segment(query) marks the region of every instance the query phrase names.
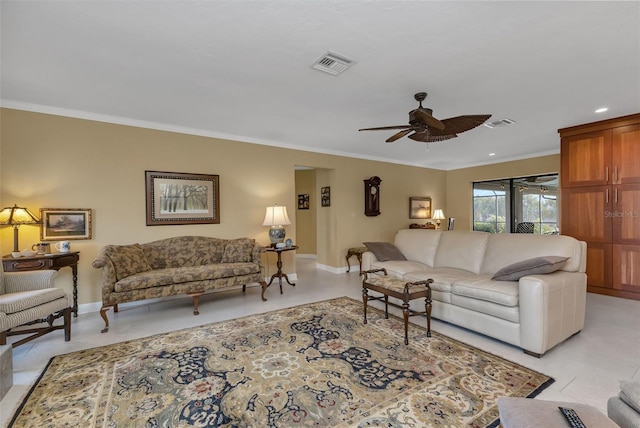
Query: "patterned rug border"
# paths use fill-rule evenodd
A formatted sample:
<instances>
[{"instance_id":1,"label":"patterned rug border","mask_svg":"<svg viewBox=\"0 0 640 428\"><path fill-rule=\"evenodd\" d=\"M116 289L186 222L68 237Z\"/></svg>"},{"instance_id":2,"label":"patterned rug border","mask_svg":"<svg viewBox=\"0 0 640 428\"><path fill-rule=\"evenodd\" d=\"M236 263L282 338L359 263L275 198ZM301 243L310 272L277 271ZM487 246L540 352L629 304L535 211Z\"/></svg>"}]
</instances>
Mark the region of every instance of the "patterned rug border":
<instances>
[{"instance_id":1,"label":"patterned rug border","mask_svg":"<svg viewBox=\"0 0 640 428\"><path fill-rule=\"evenodd\" d=\"M329 303L335 301L348 300L354 303L361 304L362 302L348 296L340 297L304 303L263 312L254 313L236 318L233 318L155 334L138 338L95 347L78 350L53 356L49 360L29 389L24 395L14 410L13 415L7 427L8 428L12 427L32 394L48 370L55 359L59 358L82 351L95 350L116 345L122 345L142 340L148 340L165 335L169 333L177 333L201 327L218 325L232 321L238 321L256 316L273 314L279 311L298 308L313 304ZM522 367L530 371L549 378L548 379L534 390L524 398L534 398L554 383L555 379L550 376L519 363L510 360L501 356L453 338L445 334L440 333L431 329L432 335L440 336L463 347L469 347L474 349L481 353L504 362ZM501 426L499 417L485 428L495 428ZM426 327L415 323L410 320L411 327L421 330L426 332ZM384 314L384 310L373 306L368 306L367 311L375 311L380 314ZM388 316L402 322L402 318L390 312Z\"/></svg>"}]
</instances>

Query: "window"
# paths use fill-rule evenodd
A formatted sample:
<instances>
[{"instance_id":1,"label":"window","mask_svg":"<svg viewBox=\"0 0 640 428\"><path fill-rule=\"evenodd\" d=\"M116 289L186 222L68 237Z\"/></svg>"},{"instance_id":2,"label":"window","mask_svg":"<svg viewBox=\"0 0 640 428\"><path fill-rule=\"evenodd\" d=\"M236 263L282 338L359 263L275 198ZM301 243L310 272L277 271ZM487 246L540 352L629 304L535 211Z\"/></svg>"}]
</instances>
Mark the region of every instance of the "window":
<instances>
[{"instance_id":1,"label":"window","mask_svg":"<svg viewBox=\"0 0 640 428\"><path fill-rule=\"evenodd\" d=\"M550 175L514 178L473 183L473 230L495 233L505 233L515 231L518 223L525 222L534 224L533 234L557 234L558 208L557 202L558 188L558 174Z\"/></svg>"}]
</instances>

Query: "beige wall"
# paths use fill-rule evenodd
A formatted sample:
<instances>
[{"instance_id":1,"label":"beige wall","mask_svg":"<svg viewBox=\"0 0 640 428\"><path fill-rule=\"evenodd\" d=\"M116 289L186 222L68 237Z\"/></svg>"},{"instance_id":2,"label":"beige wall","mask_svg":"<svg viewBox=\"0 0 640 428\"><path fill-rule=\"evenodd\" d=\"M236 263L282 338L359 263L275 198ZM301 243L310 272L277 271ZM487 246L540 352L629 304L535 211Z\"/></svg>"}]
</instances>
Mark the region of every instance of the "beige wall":
<instances>
[{"instance_id":1,"label":"beige wall","mask_svg":"<svg viewBox=\"0 0 640 428\"><path fill-rule=\"evenodd\" d=\"M331 186L331 206L317 213L317 263L337 269L346 265L344 258L347 248L368 241L391 241L397 230L409 225L408 201L410 196L432 196L434 206L446 208L447 172L224 140L2 108L0 140L0 206L19 204L38 212L38 208L93 208L93 240L72 241L72 249L81 251L79 271L79 303L100 302L100 271L91 268L91 262L101 247L107 244L141 243L172 236L197 235L231 238L245 236L251 237L266 245L269 241L266 227L261 226L265 207L275 203L287 206L293 225L287 227L287 235L296 241L297 194L295 188L295 164L316 167L316 194L321 186ZM145 170L214 174L220 175L221 224L215 225L145 226ZM381 177L381 216L364 217L363 180L375 175ZM23 226L20 230L21 249L39 241L39 227ZM0 231L2 255L12 251L12 229L4 226ZM69 269L62 269L57 285L71 291ZM292 253L285 253L284 272L295 272L295 259Z\"/></svg>"},{"instance_id":2,"label":"beige wall","mask_svg":"<svg viewBox=\"0 0 640 428\"><path fill-rule=\"evenodd\" d=\"M320 206L319 193L316 192L316 169L309 170L299 170L295 171L295 195L308 194L310 199L309 209L305 210L297 209L297 206L291 208L296 209L296 223L295 225L297 241L294 243L299 247L296 254L317 255L317 217L317 212Z\"/></svg>"},{"instance_id":3,"label":"beige wall","mask_svg":"<svg viewBox=\"0 0 640 428\"><path fill-rule=\"evenodd\" d=\"M455 230L472 230L472 213L473 209L472 202L473 189L472 182L515 177L519 177L551 173L560 173L560 154L507 162L449 171L447 175L447 192L445 216L450 217L455 217ZM446 225L446 221L442 223Z\"/></svg>"}]
</instances>

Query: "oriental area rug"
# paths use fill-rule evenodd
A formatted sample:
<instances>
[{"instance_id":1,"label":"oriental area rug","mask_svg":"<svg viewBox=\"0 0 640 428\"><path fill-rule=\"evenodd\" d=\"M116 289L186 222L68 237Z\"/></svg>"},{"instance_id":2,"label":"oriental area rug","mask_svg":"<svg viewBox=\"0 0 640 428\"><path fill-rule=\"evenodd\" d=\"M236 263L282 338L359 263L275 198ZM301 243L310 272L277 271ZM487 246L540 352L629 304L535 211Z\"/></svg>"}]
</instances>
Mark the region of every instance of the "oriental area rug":
<instances>
[{"instance_id":1,"label":"oriental area rug","mask_svg":"<svg viewBox=\"0 0 640 428\"><path fill-rule=\"evenodd\" d=\"M553 382L552 378L434 332L428 338L425 328L411 323L409 331L410 344L405 346L403 321L397 317L384 318L384 312L371 307L367 325L363 323L363 303L344 297L168 333L54 357L14 415L10 427L311 427L482 427L498 425L497 399L503 396L532 397Z\"/></svg>"}]
</instances>

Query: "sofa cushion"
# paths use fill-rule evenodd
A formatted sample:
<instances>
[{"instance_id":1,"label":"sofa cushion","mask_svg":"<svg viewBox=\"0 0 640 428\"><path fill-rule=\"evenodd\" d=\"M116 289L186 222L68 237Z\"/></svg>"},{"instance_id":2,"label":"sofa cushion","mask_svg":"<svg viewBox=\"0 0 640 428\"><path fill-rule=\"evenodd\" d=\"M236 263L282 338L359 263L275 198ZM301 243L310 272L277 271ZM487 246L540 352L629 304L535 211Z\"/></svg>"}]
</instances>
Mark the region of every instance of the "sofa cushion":
<instances>
[{"instance_id":1,"label":"sofa cushion","mask_svg":"<svg viewBox=\"0 0 640 428\"><path fill-rule=\"evenodd\" d=\"M490 234L483 262L481 273L491 276L500 269L508 265L531 258L555 255L569 258L560 270L574 272L584 271L582 248L581 242L569 236L557 235L511 234Z\"/></svg>"},{"instance_id":2,"label":"sofa cushion","mask_svg":"<svg viewBox=\"0 0 640 428\"><path fill-rule=\"evenodd\" d=\"M193 282L240 276L260 273L260 267L254 263L226 263L221 264L160 269L151 271L128 277L115 283L115 292L126 292L148 288Z\"/></svg>"},{"instance_id":3,"label":"sofa cushion","mask_svg":"<svg viewBox=\"0 0 640 428\"><path fill-rule=\"evenodd\" d=\"M568 257L554 256L548 256L544 257L536 257L511 264L497 271L492 277L492 279L500 281L517 281L523 276L539 274L545 274L554 272L560 269L564 264Z\"/></svg>"},{"instance_id":4,"label":"sofa cushion","mask_svg":"<svg viewBox=\"0 0 640 428\"><path fill-rule=\"evenodd\" d=\"M626 404L633 408L636 412L640 413L640 382L634 382L630 381L628 382L623 382L619 396Z\"/></svg>"},{"instance_id":5,"label":"sofa cushion","mask_svg":"<svg viewBox=\"0 0 640 428\"><path fill-rule=\"evenodd\" d=\"M23 311L41 305L60 299L66 299L66 295L62 289L56 288L47 288L47 289L27 291L6 294L0 295L0 312L8 315Z\"/></svg>"},{"instance_id":6,"label":"sofa cushion","mask_svg":"<svg viewBox=\"0 0 640 428\"><path fill-rule=\"evenodd\" d=\"M226 244L222 258L222 263L233 263L252 262L252 253L255 243L255 239L245 238L235 239L229 240Z\"/></svg>"},{"instance_id":7,"label":"sofa cushion","mask_svg":"<svg viewBox=\"0 0 640 428\"><path fill-rule=\"evenodd\" d=\"M510 282L493 280L485 277L477 277L473 278L459 278L451 287L452 294L490 302L505 306L518 306L518 301L519 287L517 282L509 281Z\"/></svg>"},{"instance_id":8,"label":"sofa cushion","mask_svg":"<svg viewBox=\"0 0 640 428\"><path fill-rule=\"evenodd\" d=\"M434 267L438 268L445 267L462 269L479 275L487 245L489 233L483 232L461 231L447 231L442 233L438 246L435 258Z\"/></svg>"},{"instance_id":9,"label":"sofa cushion","mask_svg":"<svg viewBox=\"0 0 640 428\"><path fill-rule=\"evenodd\" d=\"M397 232L395 238L394 243L408 260L420 262L433 269L436 252L443 231L439 230L412 229L404 229Z\"/></svg>"},{"instance_id":10,"label":"sofa cushion","mask_svg":"<svg viewBox=\"0 0 640 428\"><path fill-rule=\"evenodd\" d=\"M455 306L479 313L511 322L516 323L520 323L520 310L519 306L507 306L500 304L479 299L453 294L451 294L451 304Z\"/></svg>"},{"instance_id":11,"label":"sofa cushion","mask_svg":"<svg viewBox=\"0 0 640 428\"><path fill-rule=\"evenodd\" d=\"M420 271L428 269L424 264L418 262L405 260L403 261L397 261L389 260L391 261L379 262L375 262L371 265L371 269L375 269L382 268L386 269L388 275L393 277L402 278L409 272L413 272Z\"/></svg>"},{"instance_id":12,"label":"sofa cushion","mask_svg":"<svg viewBox=\"0 0 640 428\"><path fill-rule=\"evenodd\" d=\"M404 278L410 281L415 281L431 279L434 281L431 285L431 289L435 291L439 291L447 293L451 293L452 287L453 284L461 280L466 280L471 281L478 278L477 275L462 270L451 268L437 268L418 271L412 271L405 274Z\"/></svg>"},{"instance_id":13,"label":"sofa cushion","mask_svg":"<svg viewBox=\"0 0 640 428\"><path fill-rule=\"evenodd\" d=\"M110 245L105 248L105 253L112 260L115 270L116 276L116 280L120 280L139 273L151 270L151 268L139 244L132 244L130 245Z\"/></svg>"},{"instance_id":14,"label":"sofa cushion","mask_svg":"<svg viewBox=\"0 0 640 428\"><path fill-rule=\"evenodd\" d=\"M377 260L382 262L392 260L406 260L406 258L398 248L394 244L387 242L364 242L364 244L367 248L370 251L374 254Z\"/></svg>"}]
</instances>

